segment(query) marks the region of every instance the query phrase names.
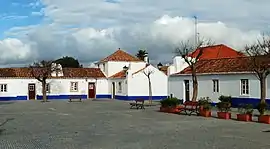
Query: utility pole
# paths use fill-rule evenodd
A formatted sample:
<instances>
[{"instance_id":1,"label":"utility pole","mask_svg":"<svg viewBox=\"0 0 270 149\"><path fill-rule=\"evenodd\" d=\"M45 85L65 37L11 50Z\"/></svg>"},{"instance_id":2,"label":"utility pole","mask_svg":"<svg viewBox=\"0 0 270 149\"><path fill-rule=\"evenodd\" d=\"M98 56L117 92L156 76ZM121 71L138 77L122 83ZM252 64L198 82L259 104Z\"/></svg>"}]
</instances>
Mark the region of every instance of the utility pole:
<instances>
[{"instance_id":1,"label":"utility pole","mask_svg":"<svg viewBox=\"0 0 270 149\"><path fill-rule=\"evenodd\" d=\"M194 16L195 21L194 32L195 30L195 34L194 37L195 35L194 39L195 37L194 42L196 47L198 43L197 44L198 40L197 42L198 38L197 34L198 36L197 26L197 16Z\"/></svg>"}]
</instances>

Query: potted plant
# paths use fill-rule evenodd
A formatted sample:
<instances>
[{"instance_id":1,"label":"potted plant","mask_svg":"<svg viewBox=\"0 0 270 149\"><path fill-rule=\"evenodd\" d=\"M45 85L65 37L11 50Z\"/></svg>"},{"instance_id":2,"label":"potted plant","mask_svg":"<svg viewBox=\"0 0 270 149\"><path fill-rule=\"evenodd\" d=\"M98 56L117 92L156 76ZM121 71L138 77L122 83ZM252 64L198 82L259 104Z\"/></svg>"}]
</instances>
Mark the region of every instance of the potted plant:
<instances>
[{"instance_id":1,"label":"potted plant","mask_svg":"<svg viewBox=\"0 0 270 149\"><path fill-rule=\"evenodd\" d=\"M257 107L257 111L258 110L260 114L258 118L258 120L261 124L262 123L270 124L270 115L266 115L265 113L267 109L268 105L268 104L264 102L260 102Z\"/></svg>"},{"instance_id":2,"label":"potted plant","mask_svg":"<svg viewBox=\"0 0 270 149\"><path fill-rule=\"evenodd\" d=\"M217 107L219 111L217 112L218 118L225 119L231 119L231 113L229 112L231 109L231 96L225 96L221 95L219 98L219 101L221 102L217 103Z\"/></svg>"},{"instance_id":3,"label":"potted plant","mask_svg":"<svg viewBox=\"0 0 270 149\"><path fill-rule=\"evenodd\" d=\"M237 114L237 120L242 121L252 121L253 106L250 104L242 104L244 105L240 105L240 107L238 109L239 114Z\"/></svg>"},{"instance_id":4,"label":"potted plant","mask_svg":"<svg viewBox=\"0 0 270 149\"><path fill-rule=\"evenodd\" d=\"M164 99L160 101L161 105L160 110L162 112L173 113L177 113L178 111L177 107L180 103L180 100L176 99L178 98L172 97L174 98L169 97L169 98Z\"/></svg>"},{"instance_id":5,"label":"potted plant","mask_svg":"<svg viewBox=\"0 0 270 149\"><path fill-rule=\"evenodd\" d=\"M212 109L211 103L211 99L208 97L203 97L198 101L199 103L200 108L199 111L199 115L205 117L211 117L211 107Z\"/></svg>"}]
</instances>

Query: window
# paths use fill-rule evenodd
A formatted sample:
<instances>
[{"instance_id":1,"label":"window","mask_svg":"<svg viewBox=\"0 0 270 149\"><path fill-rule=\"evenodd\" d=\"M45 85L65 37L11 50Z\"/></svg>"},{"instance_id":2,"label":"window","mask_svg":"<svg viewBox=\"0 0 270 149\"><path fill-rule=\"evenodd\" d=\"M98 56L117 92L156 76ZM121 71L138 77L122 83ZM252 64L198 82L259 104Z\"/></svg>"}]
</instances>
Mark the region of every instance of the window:
<instances>
[{"instance_id":1,"label":"window","mask_svg":"<svg viewBox=\"0 0 270 149\"><path fill-rule=\"evenodd\" d=\"M248 95L249 93L249 83L248 79L241 79L241 95Z\"/></svg>"},{"instance_id":2,"label":"window","mask_svg":"<svg viewBox=\"0 0 270 149\"><path fill-rule=\"evenodd\" d=\"M71 82L71 89L69 89L73 92L77 92L78 90L78 82Z\"/></svg>"},{"instance_id":3,"label":"window","mask_svg":"<svg viewBox=\"0 0 270 149\"><path fill-rule=\"evenodd\" d=\"M103 71L104 73L106 69L105 68L105 63L103 63Z\"/></svg>"},{"instance_id":4,"label":"window","mask_svg":"<svg viewBox=\"0 0 270 149\"><path fill-rule=\"evenodd\" d=\"M7 92L7 84L0 84L0 92Z\"/></svg>"},{"instance_id":5,"label":"window","mask_svg":"<svg viewBox=\"0 0 270 149\"><path fill-rule=\"evenodd\" d=\"M219 80L213 80L213 91L214 93L218 93L219 91Z\"/></svg>"},{"instance_id":6,"label":"window","mask_svg":"<svg viewBox=\"0 0 270 149\"><path fill-rule=\"evenodd\" d=\"M123 92L122 91L122 83L120 82L118 83L119 89L119 93Z\"/></svg>"},{"instance_id":7,"label":"window","mask_svg":"<svg viewBox=\"0 0 270 149\"><path fill-rule=\"evenodd\" d=\"M46 92L49 93L50 93L50 84L48 82L46 85Z\"/></svg>"}]
</instances>

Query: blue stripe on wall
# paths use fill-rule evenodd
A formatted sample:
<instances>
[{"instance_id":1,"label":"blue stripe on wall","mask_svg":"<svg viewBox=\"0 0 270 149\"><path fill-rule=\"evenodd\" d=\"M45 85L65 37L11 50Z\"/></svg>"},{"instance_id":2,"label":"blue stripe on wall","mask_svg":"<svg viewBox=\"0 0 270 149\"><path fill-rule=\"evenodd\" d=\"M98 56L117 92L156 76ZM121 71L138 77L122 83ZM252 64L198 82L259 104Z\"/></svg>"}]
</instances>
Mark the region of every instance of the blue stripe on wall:
<instances>
[{"instance_id":1,"label":"blue stripe on wall","mask_svg":"<svg viewBox=\"0 0 270 149\"><path fill-rule=\"evenodd\" d=\"M6 96L8 97L3 96L5 97L0 97L0 101L4 101L17 100L27 100L27 96Z\"/></svg>"},{"instance_id":2,"label":"blue stripe on wall","mask_svg":"<svg viewBox=\"0 0 270 149\"><path fill-rule=\"evenodd\" d=\"M0 97L0 101L4 101L19 100L28 100L28 96L3 96L5 97ZM47 99L52 100L62 100L60 99L66 100L64 99L69 99L70 96L74 96L72 95L47 95ZM96 95L96 98L111 98L111 95L104 94L103 94ZM87 95L74 95L77 97L79 96L83 99L87 99ZM37 100L40 100L44 97L41 95L37 95Z\"/></svg>"},{"instance_id":3,"label":"blue stripe on wall","mask_svg":"<svg viewBox=\"0 0 270 149\"><path fill-rule=\"evenodd\" d=\"M100 94L95 96L97 97L95 98L111 98L113 96L106 94L102 94L104 95Z\"/></svg>"},{"instance_id":4,"label":"blue stripe on wall","mask_svg":"<svg viewBox=\"0 0 270 149\"><path fill-rule=\"evenodd\" d=\"M249 104L253 105L254 108L256 108L256 106L260 103L260 99L258 98L246 98L232 97L232 107L239 107L239 105L244 104ZM269 106L270 104L270 100L268 99L266 99L266 102Z\"/></svg>"},{"instance_id":5,"label":"blue stripe on wall","mask_svg":"<svg viewBox=\"0 0 270 149\"><path fill-rule=\"evenodd\" d=\"M141 99L148 100L149 98L149 96L129 96L117 95L116 94L115 99L122 100L132 100ZM152 96L152 100L161 100L166 98L169 96Z\"/></svg>"}]
</instances>

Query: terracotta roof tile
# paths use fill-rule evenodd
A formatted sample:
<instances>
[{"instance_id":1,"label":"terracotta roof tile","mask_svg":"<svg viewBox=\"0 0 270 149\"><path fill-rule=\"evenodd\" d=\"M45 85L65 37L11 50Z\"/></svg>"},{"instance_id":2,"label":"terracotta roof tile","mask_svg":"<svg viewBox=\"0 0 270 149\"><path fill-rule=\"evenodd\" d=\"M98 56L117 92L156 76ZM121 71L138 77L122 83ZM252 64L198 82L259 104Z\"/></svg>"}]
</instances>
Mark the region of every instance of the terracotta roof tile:
<instances>
[{"instance_id":1,"label":"terracotta roof tile","mask_svg":"<svg viewBox=\"0 0 270 149\"><path fill-rule=\"evenodd\" d=\"M140 59L136 57L131 55L128 53L124 51L119 49L120 50L118 50L112 54L105 58L99 61L101 62L116 61L126 61L130 62L128 61L138 62L142 62L142 60L140 60Z\"/></svg>"},{"instance_id":2,"label":"terracotta roof tile","mask_svg":"<svg viewBox=\"0 0 270 149\"><path fill-rule=\"evenodd\" d=\"M233 49L225 45L221 44L219 45L209 46L200 48L196 50L188 56L195 57L199 54L199 53L201 49L203 50L203 54L201 55L199 59L201 60L208 59L214 59L227 58L242 57L246 56L244 54Z\"/></svg>"},{"instance_id":3,"label":"terracotta roof tile","mask_svg":"<svg viewBox=\"0 0 270 149\"><path fill-rule=\"evenodd\" d=\"M95 78L104 78L106 77L99 68L63 68L63 70L64 76L60 78L80 78L84 77ZM31 73L32 69L30 68L0 68L0 77L12 77L29 78L33 78ZM33 69L36 70L38 69ZM38 72L40 72L39 70Z\"/></svg>"},{"instance_id":4,"label":"terracotta roof tile","mask_svg":"<svg viewBox=\"0 0 270 149\"><path fill-rule=\"evenodd\" d=\"M121 78L125 78L126 77L126 73L125 70L121 70L123 71L118 72L115 74L109 77L110 78L116 78L114 79Z\"/></svg>"},{"instance_id":5,"label":"terracotta roof tile","mask_svg":"<svg viewBox=\"0 0 270 149\"><path fill-rule=\"evenodd\" d=\"M199 61L195 64L196 68L196 73L200 74L201 73L219 73L238 72L251 72L253 71L251 65L249 57L240 57L236 58L227 58L217 59L201 60ZM191 74L191 69L189 66L182 71L172 75L185 74Z\"/></svg>"}]
</instances>

